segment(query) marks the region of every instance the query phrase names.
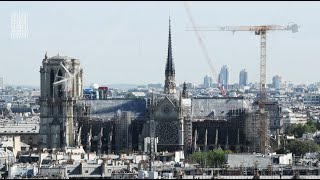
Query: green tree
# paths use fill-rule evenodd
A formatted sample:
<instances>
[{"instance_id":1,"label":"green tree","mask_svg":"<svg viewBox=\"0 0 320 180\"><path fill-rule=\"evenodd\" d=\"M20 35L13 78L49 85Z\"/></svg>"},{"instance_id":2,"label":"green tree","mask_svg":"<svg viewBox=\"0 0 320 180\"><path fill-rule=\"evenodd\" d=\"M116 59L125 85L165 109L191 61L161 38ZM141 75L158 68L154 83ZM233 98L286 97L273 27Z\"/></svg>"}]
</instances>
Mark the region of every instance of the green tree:
<instances>
[{"instance_id":1,"label":"green tree","mask_svg":"<svg viewBox=\"0 0 320 180\"><path fill-rule=\"evenodd\" d=\"M289 140L287 145L286 148L287 149L291 152L296 155L300 155L304 154L308 152L315 152L320 151L320 149L319 145L312 141L307 140L305 141L298 140L292 139L294 140Z\"/></svg>"},{"instance_id":2,"label":"green tree","mask_svg":"<svg viewBox=\"0 0 320 180\"><path fill-rule=\"evenodd\" d=\"M205 161L207 158L207 152L194 152L191 156L191 160L194 162L198 163L199 165L203 167L205 163Z\"/></svg>"},{"instance_id":3,"label":"green tree","mask_svg":"<svg viewBox=\"0 0 320 180\"><path fill-rule=\"evenodd\" d=\"M286 131L286 134L293 135L295 135L297 137L303 137L301 136L305 133L312 133L316 132L317 129L315 124L313 122L309 121L307 123L303 125L301 124L293 124L289 125L289 126Z\"/></svg>"},{"instance_id":4,"label":"green tree","mask_svg":"<svg viewBox=\"0 0 320 180\"><path fill-rule=\"evenodd\" d=\"M129 92L126 96L126 98L136 98L136 96L130 92L130 94Z\"/></svg>"},{"instance_id":5,"label":"green tree","mask_svg":"<svg viewBox=\"0 0 320 180\"><path fill-rule=\"evenodd\" d=\"M317 131L316 124L311 121L308 121L304 126L304 128L305 132L312 133L316 132Z\"/></svg>"},{"instance_id":6,"label":"green tree","mask_svg":"<svg viewBox=\"0 0 320 180\"><path fill-rule=\"evenodd\" d=\"M205 152L194 152L191 156L192 161L195 162L199 163L201 167L207 166L212 167L220 166L221 167L225 162L225 155L228 154L232 153L232 151L228 150L216 149Z\"/></svg>"},{"instance_id":7,"label":"green tree","mask_svg":"<svg viewBox=\"0 0 320 180\"><path fill-rule=\"evenodd\" d=\"M214 149L216 150L209 151L208 154L208 158L210 163L209 164L210 166L214 166L216 164L218 166L220 166L224 164L225 158L225 151L221 149Z\"/></svg>"},{"instance_id":8,"label":"green tree","mask_svg":"<svg viewBox=\"0 0 320 180\"><path fill-rule=\"evenodd\" d=\"M284 148L280 148L275 151L277 154L286 154L286 150Z\"/></svg>"}]
</instances>

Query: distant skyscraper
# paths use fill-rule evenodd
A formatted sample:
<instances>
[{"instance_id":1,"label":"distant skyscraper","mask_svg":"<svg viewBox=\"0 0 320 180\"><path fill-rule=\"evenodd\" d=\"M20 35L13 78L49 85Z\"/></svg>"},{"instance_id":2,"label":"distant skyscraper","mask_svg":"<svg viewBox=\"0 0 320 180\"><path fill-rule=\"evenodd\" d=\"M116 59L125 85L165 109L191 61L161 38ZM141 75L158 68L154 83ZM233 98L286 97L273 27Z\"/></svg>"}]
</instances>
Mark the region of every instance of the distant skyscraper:
<instances>
[{"instance_id":1,"label":"distant skyscraper","mask_svg":"<svg viewBox=\"0 0 320 180\"><path fill-rule=\"evenodd\" d=\"M4 89L3 78L4 77L0 77L0 89Z\"/></svg>"},{"instance_id":2,"label":"distant skyscraper","mask_svg":"<svg viewBox=\"0 0 320 180\"><path fill-rule=\"evenodd\" d=\"M203 84L205 88L209 88L212 87L212 78L206 75L204 78L204 80Z\"/></svg>"},{"instance_id":3,"label":"distant skyscraper","mask_svg":"<svg viewBox=\"0 0 320 180\"><path fill-rule=\"evenodd\" d=\"M272 84L275 89L279 89L283 87L282 78L281 76L277 75L275 76L274 76L272 80Z\"/></svg>"},{"instance_id":4,"label":"distant skyscraper","mask_svg":"<svg viewBox=\"0 0 320 180\"><path fill-rule=\"evenodd\" d=\"M244 69L240 71L239 80L239 85L240 87L247 86L248 82L248 78L247 71Z\"/></svg>"},{"instance_id":5,"label":"distant skyscraper","mask_svg":"<svg viewBox=\"0 0 320 180\"><path fill-rule=\"evenodd\" d=\"M219 77L219 81L218 81L222 87L223 85L225 89L228 89L229 79L229 74L228 67L225 65L223 65L220 72Z\"/></svg>"}]
</instances>

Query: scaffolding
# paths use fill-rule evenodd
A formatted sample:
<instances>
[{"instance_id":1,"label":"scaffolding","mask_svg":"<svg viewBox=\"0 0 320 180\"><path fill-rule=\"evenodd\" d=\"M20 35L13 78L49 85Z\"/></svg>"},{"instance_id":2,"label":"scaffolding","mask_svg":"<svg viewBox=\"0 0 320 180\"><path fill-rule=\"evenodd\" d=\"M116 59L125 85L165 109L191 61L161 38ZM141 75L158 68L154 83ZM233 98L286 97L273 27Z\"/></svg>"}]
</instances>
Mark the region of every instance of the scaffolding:
<instances>
[{"instance_id":1,"label":"scaffolding","mask_svg":"<svg viewBox=\"0 0 320 180\"><path fill-rule=\"evenodd\" d=\"M121 111L123 112L118 112L115 116L115 130L116 128L115 134L115 138L116 152L118 152L122 150L131 150L132 148L132 140L130 135L131 133L132 115L133 114L129 111Z\"/></svg>"},{"instance_id":2,"label":"scaffolding","mask_svg":"<svg viewBox=\"0 0 320 180\"><path fill-rule=\"evenodd\" d=\"M267 112L266 115L266 124L265 128L266 136L266 151L261 150L260 140L260 136L256 136L259 135L260 135L261 130L260 117L260 113L257 111L256 111L248 114L248 116L245 121L245 135L248 142L247 147L248 145L248 152L254 153L252 152L260 153L267 152L265 153L270 153L270 128L269 116Z\"/></svg>"}]
</instances>

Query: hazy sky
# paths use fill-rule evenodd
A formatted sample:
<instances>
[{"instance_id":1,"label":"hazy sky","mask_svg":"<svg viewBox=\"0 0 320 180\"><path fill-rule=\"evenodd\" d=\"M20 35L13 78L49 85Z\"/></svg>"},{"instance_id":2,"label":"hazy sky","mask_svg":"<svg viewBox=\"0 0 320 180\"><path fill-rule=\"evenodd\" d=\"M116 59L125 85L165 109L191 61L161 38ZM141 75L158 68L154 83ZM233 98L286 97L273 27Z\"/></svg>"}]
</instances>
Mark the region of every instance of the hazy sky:
<instances>
[{"instance_id":1,"label":"hazy sky","mask_svg":"<svg viewBox=\"0 0 320 180\"><path fill-rule=\"evenodd\" d=\"M177 84L187 81L198 84L202 83L204 75L211 75L210 69L198 43L194 32L185 30L190 24L183 2L0 2L0 76L4 76L5 83L13 84L40 85L40 76L39 69L46 50L50 58L58 53L79 59L84 70L84 84L90 84L96 82L100 84L127 83L137 84L160 83L164 84L164 75L167 52L168 34L168 17L171 16L172 31L173 54L176 71L176 78ZM320 73L320 20L320 2L189 2L189 6L197 25L208 26L231 25L260 25L271 24L286 25L290 22L295 22L301 26L298 33L287 31L270 32L267 36L267 82L270 83L272 76L279 74L286 80L295 83L311 83L319 81ZM231 83L237 83L239 79L239 73L242 68L247 69L249 82L259 81L260 37L251 32L238 32L233 35L231 32L201 32L216 71L218 74L222 65L228 65ZM29 33L27 39L10 39L12 12L27 12Z\"/></svg>"}]
</instances>

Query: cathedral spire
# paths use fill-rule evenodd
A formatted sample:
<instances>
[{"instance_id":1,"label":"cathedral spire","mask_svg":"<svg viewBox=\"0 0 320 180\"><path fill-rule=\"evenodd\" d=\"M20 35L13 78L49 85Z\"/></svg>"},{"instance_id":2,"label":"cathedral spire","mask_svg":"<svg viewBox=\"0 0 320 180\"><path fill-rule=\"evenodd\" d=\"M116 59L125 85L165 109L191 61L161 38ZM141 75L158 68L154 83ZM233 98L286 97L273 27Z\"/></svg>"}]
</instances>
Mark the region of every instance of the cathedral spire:
<instances>
[{"instance_id":1,"label":"cathedral spire","mask_svg":"<svg viewBox=\"0 0 320 180\"><path fill-rule=\"evenodd\" d=\"M171 21L169 16L169 29L168 46L167 62L166 65L166 76L175 76L175 70L173 60L172 54L172 50L171 33Z\"/></svg>"},{"instance_id":2,"label":"cathedral spire","mask_svg":"<svg viewBox=\"0 0 320 180\"><path fill-rule=\"evenodd\" d=\"M175 71L172 54L172 50L171 35L171 20L169 16L169 29L168 46L168 50L166 66L165 73L165 82L164 93L167 94L173 94L176 92L175 79Z\"/></svg>"}]
</instances>

